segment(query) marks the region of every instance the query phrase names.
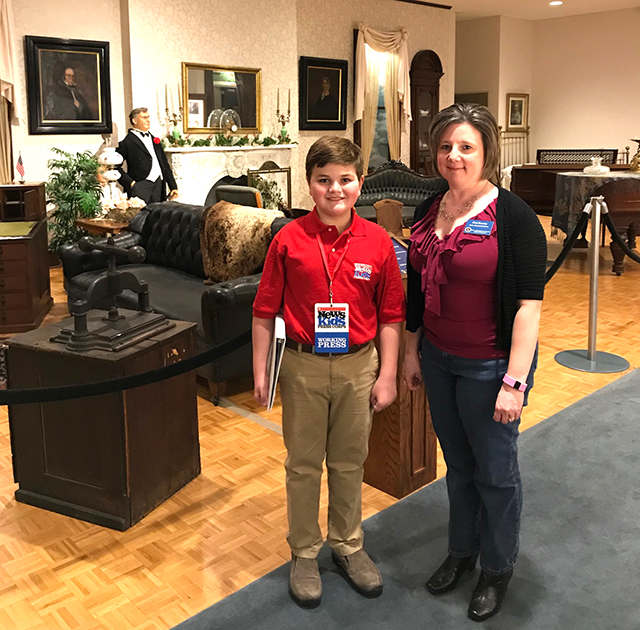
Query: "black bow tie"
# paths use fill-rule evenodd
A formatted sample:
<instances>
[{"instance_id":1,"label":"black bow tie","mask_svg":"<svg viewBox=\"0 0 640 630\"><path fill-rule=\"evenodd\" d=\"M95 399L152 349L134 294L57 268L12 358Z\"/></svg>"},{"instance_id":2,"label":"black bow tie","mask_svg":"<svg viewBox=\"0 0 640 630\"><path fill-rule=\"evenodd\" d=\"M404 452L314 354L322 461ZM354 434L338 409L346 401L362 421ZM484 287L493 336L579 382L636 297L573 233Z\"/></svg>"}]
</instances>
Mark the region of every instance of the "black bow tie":
<instances>
[{"instance_id":1,"label":"black bow tie","mask_svg":"<svg viewBox=\"0 0 640 630\"><path fill-rule=\"evenodd\" d=\"M149 132L140 132L140 135L143 137L151 137L151 133Z\"/></svg>"}]
</instances>

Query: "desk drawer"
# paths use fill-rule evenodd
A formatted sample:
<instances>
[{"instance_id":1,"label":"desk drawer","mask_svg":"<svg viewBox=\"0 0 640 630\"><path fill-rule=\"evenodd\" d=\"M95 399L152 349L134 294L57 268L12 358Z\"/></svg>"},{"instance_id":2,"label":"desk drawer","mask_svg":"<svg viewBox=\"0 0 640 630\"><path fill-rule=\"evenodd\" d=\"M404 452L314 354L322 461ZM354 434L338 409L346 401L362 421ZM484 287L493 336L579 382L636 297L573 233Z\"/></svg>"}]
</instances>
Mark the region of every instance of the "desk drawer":
<instances>
[{"instance_id":1,"label":"desk drawer","mask_svg":"<svg viewBox=\"0 0 640 630\"><path fill-rule=\"evenodd\" d=\"M27 258L27 245L24 243L15 243L10 245L2 244L0 246L0 260L23 260Z\"/></svg>"},{"instance_id":2,"label":"desk drawer","mask_svg":"<svg viewBox=\"0 0 640 630\"><path fill-rule=\"evenodd\" d=\"M14 293L0 294L0 313L8 309L27 309L29 306L29 295L26 293Z\"/></svg>"},{"instance_id":3,"label":"desk drawer","mask_svg":"<svg viewBox=\"0 0 640 630\"><path fill-rule=\"evenodd\" d=\"M10 309L6 310L0 308L0 325L5 325L22 324L30 322L30 313L28 309Z\"/></svg>"},{"instance_id":4,"label":"desk drawer","mask_svg":"<svg viewBox=\"0 0 640 630\"><path fill-rule=\"evenodd\" d=\"M15 276L5 277L2 275L0 275L0 294L17 291L27 291L28 287L28 283L27 279L24 275L20 276Z\"/></svg>"},{"instance_id":5,"label":"desk drawer","mask_svg":"<svg viewBox=\"0 0 640 630\"><path fill-rule=\"evenodd\" d=\"M25 260L0 260L0 278L16 276L26 276L28 273L28 262Z\"/></svg>"}]
</instances>

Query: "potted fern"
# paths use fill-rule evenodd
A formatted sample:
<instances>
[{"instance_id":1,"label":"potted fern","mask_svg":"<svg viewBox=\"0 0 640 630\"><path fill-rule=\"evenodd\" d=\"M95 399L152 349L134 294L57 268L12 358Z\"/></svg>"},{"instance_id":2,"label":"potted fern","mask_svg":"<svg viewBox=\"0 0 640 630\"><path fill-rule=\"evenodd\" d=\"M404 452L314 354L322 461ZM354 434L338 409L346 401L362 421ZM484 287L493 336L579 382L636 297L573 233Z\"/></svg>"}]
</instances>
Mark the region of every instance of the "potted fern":
<instances>
[{"instance_id":1,"label":"potted fern","mask_svg":"<svg viewBox=\"0 0 640 630\"><path fill-rule=\"evenodd\" d=\"M96 216L100 209L100 184L96 176L99 166L97 158L88 150L74 154L52 147L52 152L59 156L48 161L47 166L52 172L46 186L47 198L56 205L49 219L49 250L55 253L61 245L78 241L86 233L78 227L75 222L77 218L91 218Z\"/></svg>"}]
</instances>

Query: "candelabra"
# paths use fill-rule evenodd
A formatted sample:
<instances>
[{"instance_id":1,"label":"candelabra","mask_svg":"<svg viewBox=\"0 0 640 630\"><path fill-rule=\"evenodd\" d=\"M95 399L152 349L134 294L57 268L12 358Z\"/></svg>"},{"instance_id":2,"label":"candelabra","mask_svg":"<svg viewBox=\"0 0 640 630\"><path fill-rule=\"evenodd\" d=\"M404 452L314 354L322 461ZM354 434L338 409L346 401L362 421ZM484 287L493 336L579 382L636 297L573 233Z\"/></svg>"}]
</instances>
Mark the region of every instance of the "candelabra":
<instances>
[{"instance_id":1,"label":"candelabra","mask_svg":"<svg viewBox=\"0 0 640 630\"><path fill-rule=\"evenodd\" d=\"M172 126L173 128L172 134L176 139L181 134L178 125L183 119L183 108L179 107L177 112L171 112L168 106L167 106L163 115L159 110L158 116L161 126L165 128L166 133L168 136Z\"/></svg>"},{"instance_id":2,"label":"candelabra","mask_svg":"<svg viewBox=\"0 0 640 630\"><path fill-rule=\"evenodd\" d=\"M284 112L280 113L280 102L279 89L278 87L277 96L277 100L276 117L281 126L280 134L281 138L281 142L284 142L287 137L287 130L285 126L290 120L290 116L291 112L290 108L291 102L291 91L289 88L288 95L288 107L286 115Z\"/></svg>"},{"instance_id":3,"label":"candelabra","mask_svg":"<svg viewBox=\"0 0 640 630\"><path fill-rule=\"evenodd\" d=\"M280 110L276 110L276 115L277 119L281 126L280 134L282 143L287 137L288 132L285 126L290 120L290 111L289 109L285 115L284 111L281 115Z\"/></svg>"}]
</instances>

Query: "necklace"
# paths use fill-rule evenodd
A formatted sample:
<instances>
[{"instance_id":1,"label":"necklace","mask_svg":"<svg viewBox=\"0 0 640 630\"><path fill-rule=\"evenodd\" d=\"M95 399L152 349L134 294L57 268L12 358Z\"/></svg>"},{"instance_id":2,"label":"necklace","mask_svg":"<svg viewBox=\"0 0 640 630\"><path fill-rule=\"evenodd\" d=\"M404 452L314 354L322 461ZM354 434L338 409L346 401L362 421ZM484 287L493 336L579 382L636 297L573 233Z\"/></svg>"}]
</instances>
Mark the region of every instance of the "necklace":
<instances>
[{"instance_id":1,"label":"necklace","mask_svg":"<svg viewBox=\"0 0 640 630\"><path fill-rule=\"evenodd\" d=\"M448 221L453 222L471 210L476 202L484 192L489 182L487 182L481 191L470 199L451 211L452 212L447 211L447 206L446 197L443 197L437 214Z\"/></svg>"}]
</instances>

